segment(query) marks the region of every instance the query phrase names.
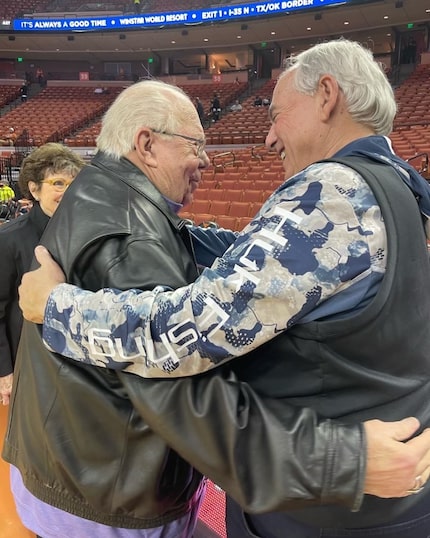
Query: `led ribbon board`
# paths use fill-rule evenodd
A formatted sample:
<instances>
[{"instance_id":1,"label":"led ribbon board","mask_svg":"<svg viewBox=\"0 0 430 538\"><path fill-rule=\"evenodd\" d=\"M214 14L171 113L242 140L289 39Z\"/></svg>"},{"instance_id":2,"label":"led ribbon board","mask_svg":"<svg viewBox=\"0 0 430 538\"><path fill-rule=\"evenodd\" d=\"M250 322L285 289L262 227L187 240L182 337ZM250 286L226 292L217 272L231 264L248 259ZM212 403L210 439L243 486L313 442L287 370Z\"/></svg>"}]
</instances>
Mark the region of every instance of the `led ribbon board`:
<instances>
[{"instance_id":1,"label":"led ribbon board","mask_svg":"<svg viewBox=\"0 0 430 538\"><path fill-rule=\"evenodd\" d=\"M280 15L307 9L320 9L330 5L347 4L352 0L286 0L277 2L263 2L240 4L232 6L221 6L217 8L156 13L147 13L136 15L128 15L101 17L56 18L39 18L15 19L12 26L14 31L38 32L73 31L83 32L151 28L163 26L171 26L192 25L231 20L255 18L271 15Z\"/></svg>"}]
</instances>

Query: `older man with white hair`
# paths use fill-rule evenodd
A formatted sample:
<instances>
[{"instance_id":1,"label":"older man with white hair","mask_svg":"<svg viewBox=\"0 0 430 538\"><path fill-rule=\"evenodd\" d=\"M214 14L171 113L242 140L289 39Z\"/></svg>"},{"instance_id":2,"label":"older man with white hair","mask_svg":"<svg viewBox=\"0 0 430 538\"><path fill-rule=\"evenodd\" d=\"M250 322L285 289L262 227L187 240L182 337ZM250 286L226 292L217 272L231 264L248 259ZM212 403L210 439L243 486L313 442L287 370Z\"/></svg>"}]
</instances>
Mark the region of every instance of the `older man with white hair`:
<instances>
[{"instance_id":1,"label":"older man with white hair","mask_svg":"<svg viewBox=\"0 0 430 538\"><path fill-rule=\"evenodd\" d=\"M43 345L38 328L31 324L25 324L18 353L15 374L15 392L11 402L10 422L4 455L12 465L12 488L18 511L24 525L43 538L191 538L204 488L201 474L195 470L150 429L143 419L127 385L131 376L77 364L70 365L59 355L48 352ZM101 286L152 289L159 283L176 288L192 282L198 274L188 230L176 212L190 200L201 179L201 170L208 166L203 130L193 103L179 88L155 81L146 81L131 86L120 94L105 115L97 142L98 152L89 166L85 167L68 189L42 240L66 271L70 282L95 290Z\"/></svg>"}]
</instances>

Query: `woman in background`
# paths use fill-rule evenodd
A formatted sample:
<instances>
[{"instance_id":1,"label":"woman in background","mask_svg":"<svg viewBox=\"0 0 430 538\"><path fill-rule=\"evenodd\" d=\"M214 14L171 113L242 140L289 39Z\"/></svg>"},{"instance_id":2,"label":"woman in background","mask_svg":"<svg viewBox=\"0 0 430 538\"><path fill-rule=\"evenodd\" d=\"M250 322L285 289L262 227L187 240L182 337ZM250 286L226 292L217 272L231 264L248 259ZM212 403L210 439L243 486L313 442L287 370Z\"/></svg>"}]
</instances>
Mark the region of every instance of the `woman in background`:
<instances>
[{"instance_id":1,"label":"woman in background","mask_svg":"<svg viewBox=\"0 0 430 538\"><path fill-rule=\"evenodd\" d=\"M0 404L8 405L12 388L14 364L22 326L22 316L18 303L18 289L23 273L29 270L33 256L33 252L50 218L58 206L67 187L85 164L81 157L68 148L58 143L48 143L35 150L23 160L19 178L19 186L23 195L32 200L33 206L29 212L5 224L0 227L0 251L2 258L0 266Z\"/></svg>"}]
</instances>

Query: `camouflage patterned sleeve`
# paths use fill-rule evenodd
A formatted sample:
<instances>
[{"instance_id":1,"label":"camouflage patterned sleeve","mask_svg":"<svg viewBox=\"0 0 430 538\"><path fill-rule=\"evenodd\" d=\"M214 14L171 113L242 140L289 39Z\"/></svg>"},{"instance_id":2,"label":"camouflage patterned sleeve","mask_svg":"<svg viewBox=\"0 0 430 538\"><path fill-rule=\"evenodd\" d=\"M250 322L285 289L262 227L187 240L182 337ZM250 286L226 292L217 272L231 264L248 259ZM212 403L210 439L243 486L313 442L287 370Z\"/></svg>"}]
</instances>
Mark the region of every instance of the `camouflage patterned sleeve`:
<instances>
[{"instance_id":1,"label":"camouflage patterned sleeve","mask_svg":"<svg viewBox=\"0 0 430 538\"><path fill-rule=\"evenodd\" d=\"M68 357L108 368L125 370L143 377L178 377L192 375L208 370L232 358L249 352L301 320L323 303L384 268L385 231L378 206L368 186L358 174L343 165L320 162L286 183L272 195L254 220L237 238L225 255L204 271L194 284L172 291L155 290L151 292L103 290L93 294L67 285L58 286L51 295L45 316L44 339L48 347Z\"/></svg>"}]
</instances>

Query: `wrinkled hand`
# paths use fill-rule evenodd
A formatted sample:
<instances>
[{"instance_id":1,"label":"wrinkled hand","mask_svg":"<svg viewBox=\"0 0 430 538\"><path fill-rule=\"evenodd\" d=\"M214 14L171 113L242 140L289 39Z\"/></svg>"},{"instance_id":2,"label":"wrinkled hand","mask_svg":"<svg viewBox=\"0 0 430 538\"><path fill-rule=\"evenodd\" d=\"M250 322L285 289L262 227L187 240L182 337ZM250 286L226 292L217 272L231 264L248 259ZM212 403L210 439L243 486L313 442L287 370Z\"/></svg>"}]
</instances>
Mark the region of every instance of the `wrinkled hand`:
<instances>
[{"instance_id":1,"label":"wrinkled hand","mask_svg":"<svg viewBox=\"0 0 430 538\"><path fill-rule=\"evenodd\" d=\"M383 422L379 420L371 420L364 423L367 440L367 468L364 492L384 498L397 497L404 497L412 493L407 491L414 488L418 478L422 486L426 483L430 474L430 429L426 430L418 436L410 439L419 427L419 421L415 418L411 417L397 422Z\"/></svg>"},{"instance_id":2,"label":"wrinkled hand","mask_svg":"<svg viewBox=\"0 0 430 538\"><path fill-rule=\"evenodd\" d=\"M9 374L0 378L0 399L1 397L0 403L4 405L8 405L10 400L10 396L12 391L13 378L13 374Z\"/></svg>"},{"instance_id":3,"label":"wrinkled hand","mask_svg":"<svg viewBox=\"0 0 430 538\"><path fill-rule=\"evenodd\" d=\"M40 265L38 269L24 274L19 290L19 305L23 313L24 318L35 323L43 323L45 309L50 293L57 285L65 282L65 276L60 267L52 258L46 248L40 245L35 248L35 256Z\"/></svg>"}]
</instances>

